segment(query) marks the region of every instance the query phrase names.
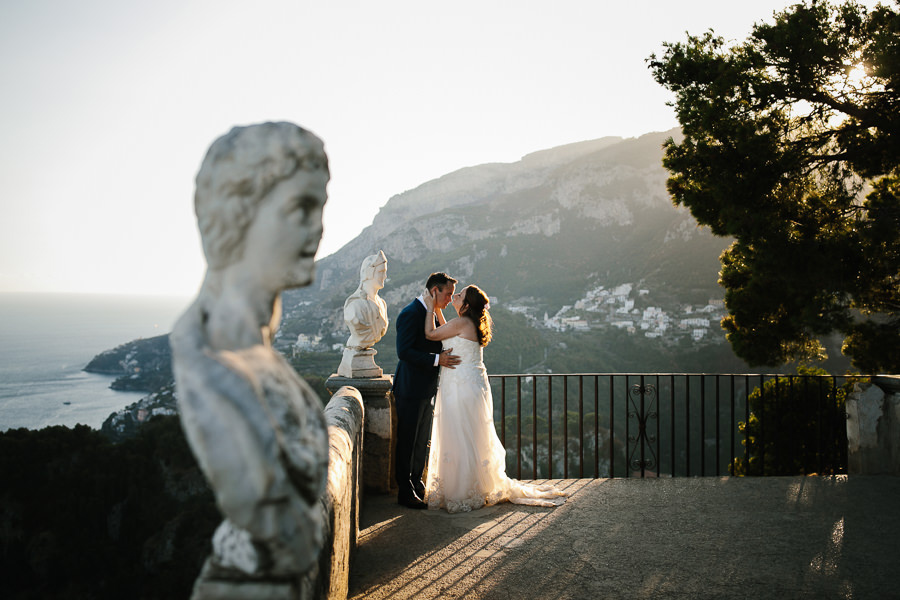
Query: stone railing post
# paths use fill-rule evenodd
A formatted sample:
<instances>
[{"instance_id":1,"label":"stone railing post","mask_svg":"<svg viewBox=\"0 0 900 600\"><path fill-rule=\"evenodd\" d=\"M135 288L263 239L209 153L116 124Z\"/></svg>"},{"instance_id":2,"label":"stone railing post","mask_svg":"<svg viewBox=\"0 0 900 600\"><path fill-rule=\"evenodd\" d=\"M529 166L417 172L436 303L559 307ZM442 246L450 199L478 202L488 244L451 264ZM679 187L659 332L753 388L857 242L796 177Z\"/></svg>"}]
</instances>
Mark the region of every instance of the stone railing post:
<instances>
[{"instance_id":1,"label":"stone railing post","mask_svg":"<svg viewBox=\"0 0 900 600\"><path fill-rule=\"evenodd\" d=\"M362 477L364 487L371 491L387 494L394 488L394 449L396 425L396 417L391 390L393 381L391 374L373 378L350 378L334 374L326 381L326 389L333 394L342 387L349 386L356 388L361 394L365 411Z\"/></svg>"},{"instance_id":2,"label":"stone railing post","mask_svg":"<svg viewBox=\"0 0 900 600\"><path fill-rule=\"evenodd\" d=\"M847 397L848 474L900 474L900 376L895 375L887 376L872 376L871 383L855 384L853 392Z\"/></svg>"},{"instance_id":3,"label":"stone railing post","mask_svg":"<svg viewBox=\"0 0 900 600\"><path fill-rule=\"evenodd\" d=\"M335 391L324 412L328 426L330 451L327 489L321 500L328 524L329 535L319 563L318 581L309 581L309 587L315 592L306 597L318 600L345 600L348 594L350 559L356 548L358 539L361 495L361 462L364 449L364 434L365 411L360 393L352 388L344 387Z\"/></svg>"}]
</instances>

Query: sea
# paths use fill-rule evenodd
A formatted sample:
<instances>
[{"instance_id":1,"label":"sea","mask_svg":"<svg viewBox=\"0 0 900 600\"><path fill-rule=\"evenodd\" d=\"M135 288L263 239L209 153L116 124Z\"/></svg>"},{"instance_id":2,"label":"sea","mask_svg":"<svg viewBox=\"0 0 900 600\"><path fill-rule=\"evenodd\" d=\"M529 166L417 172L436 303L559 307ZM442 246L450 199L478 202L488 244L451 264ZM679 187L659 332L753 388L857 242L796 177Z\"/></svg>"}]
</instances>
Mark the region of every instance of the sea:
<instances>
[{"instance_id":1,"label":"sea","mask_svg":"<svg viewBox=\"0 0 900 600\"><path fill-rule=\"evenodd\" d=\"M146 393L113 391L109 387L115 377L87 373L82 370L97 354L136 339L152 337L168 333L179 316L191 302L191 298L55 294L0 293L0 431L17 428L40 429L55 425L73 426L83 424L98 429L109 415L140 399Z\"/></svg>"}]
</instances>

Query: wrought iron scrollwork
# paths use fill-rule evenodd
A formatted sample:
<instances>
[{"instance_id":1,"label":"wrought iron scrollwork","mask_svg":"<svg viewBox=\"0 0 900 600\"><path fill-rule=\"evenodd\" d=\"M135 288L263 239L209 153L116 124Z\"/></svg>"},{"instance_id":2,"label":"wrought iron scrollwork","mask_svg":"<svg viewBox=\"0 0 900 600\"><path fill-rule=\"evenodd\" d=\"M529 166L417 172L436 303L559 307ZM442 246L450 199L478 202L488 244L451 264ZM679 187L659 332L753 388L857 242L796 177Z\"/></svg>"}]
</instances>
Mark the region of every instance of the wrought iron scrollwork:
<instances>
[{"instance_id":1,"label":"wrought iron scrollwork","mask_svg":"<svg viewBox=\"0 0 900 600\"><path fill-rule=\"evenodd\" d=\"M658 420L657 403L657 388L651 384L634 384L630 390L627 415L629 420L636 419L637 427L637 433L628 435L628 463L632 470L640 472L642 478L646 470L655 468L657 464L656 450L655 446L657 439L655 433L648 428L649 422Z\"/></svg>"}]
</instances>

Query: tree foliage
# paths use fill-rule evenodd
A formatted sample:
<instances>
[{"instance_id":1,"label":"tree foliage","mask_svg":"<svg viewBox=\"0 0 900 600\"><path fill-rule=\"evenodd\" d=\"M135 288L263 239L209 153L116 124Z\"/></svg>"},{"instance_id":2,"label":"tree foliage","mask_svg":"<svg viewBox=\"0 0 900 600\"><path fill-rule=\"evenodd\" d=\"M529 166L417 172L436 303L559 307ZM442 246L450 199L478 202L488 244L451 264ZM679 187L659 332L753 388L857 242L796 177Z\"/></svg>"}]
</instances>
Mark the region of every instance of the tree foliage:
<instances>
[{"instance_id":1,"label":"tree foliage","mask_svg":"<svg viewBox=\"0 0 900 600\"><path fill-rule=\"evenodd\" d=\"M665 145L664 165L671 173L667 186L675 204L688 207L700 224L709 226L716 235L734 237L734 244L721 255L720 283L726 288L727 317L721 322L736 353L752 365L774 365L817 357L821 352L820 338L835 331L845 335L844 352L864 371L900 372L900 39L900 15L895 8L882 6L869 10L855 3L804 2L775 15L773 23L757 23L747 41L729 44L711 31L679 43L666 43L664 55L647 60L657 81L675 94L674 104L684 137L680 143L670 138Z\"/></svg>"},{"instance_id":2,"label":"tree foliage","mask_svg":"<svg viewBox=\"0 0 900 600\"><path fill-rule=\"evenodd\" d=\"M221 519L211 492L185 440L177 417L156 417L143 426L135 437L117 445L85 425L49 427L39 431L17 429L0 433L0 573L0 597L8 599L128 599L187 598L210 548L210 538Z\"/></svg>"}]
</instances>

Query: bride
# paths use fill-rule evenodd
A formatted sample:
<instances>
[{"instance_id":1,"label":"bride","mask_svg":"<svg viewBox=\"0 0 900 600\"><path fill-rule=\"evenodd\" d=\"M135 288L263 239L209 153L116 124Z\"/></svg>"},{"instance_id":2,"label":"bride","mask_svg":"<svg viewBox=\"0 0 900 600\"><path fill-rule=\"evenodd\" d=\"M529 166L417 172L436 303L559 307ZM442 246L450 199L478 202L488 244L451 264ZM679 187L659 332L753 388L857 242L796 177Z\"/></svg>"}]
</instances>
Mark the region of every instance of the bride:
<instances>
[{"instance_id":1,"label":"bride","mask_svg":"<svg viewBox=\"0 0 900 600\"><path fill-rule=\"evenodd\" d=\"M429 292L423 295L429 315L425 320L425 335L430 340L445 341L444 346L451 346L462 361L455 369L442 368L435 405L430 452L427 471L426 499L429 509L445 508L449 513L464 512L505 501L540 506L556 506L565 502L566 493L552 486L526 483L507 477L505 470L505 451L496 433L493 418L493 402L481 350L492 338L492 322L488 309L488 297L476 285L469 285L450 299L459 316L446 323L439 309L435 315L435 300ZM434 327L436 315L440 326Z\"/></svg>"}]
</instances>

